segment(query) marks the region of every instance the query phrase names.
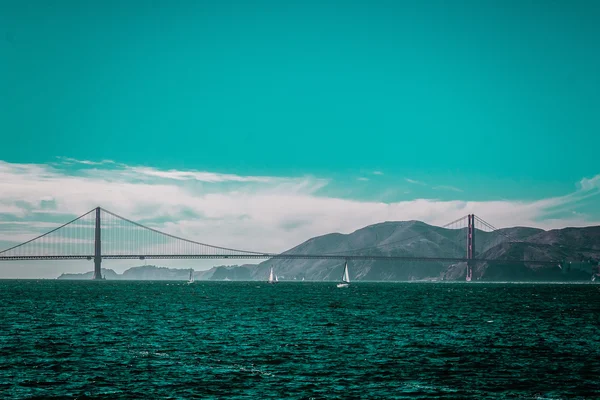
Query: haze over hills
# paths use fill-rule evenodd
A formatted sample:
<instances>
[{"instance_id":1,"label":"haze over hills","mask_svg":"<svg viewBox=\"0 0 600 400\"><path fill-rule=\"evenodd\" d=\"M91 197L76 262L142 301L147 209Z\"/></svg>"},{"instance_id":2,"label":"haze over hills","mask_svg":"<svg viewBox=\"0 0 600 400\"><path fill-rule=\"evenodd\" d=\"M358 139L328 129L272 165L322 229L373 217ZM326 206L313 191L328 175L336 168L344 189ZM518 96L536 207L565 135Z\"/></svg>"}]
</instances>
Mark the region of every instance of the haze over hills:
<instances>
[{"instance_id":1,"label":"haze over hills","mask_svg":"<svg viewBox=\"0 0 600 400\"><path fill-rule=\"evenodd\" d=\"M476 231L476 258L497 260L491 263L483 262L475 264L474 279L487 280L589 280L592 266L600 260L600 226L581 228L569 228L547 231L535 228L517 227L502 229L491 232ZM463 258L466 251L466 229L448 229L429 225L419 221L402 221L398 222L386 222L368 226L349 234L334 233L312 238L284 253L301 255L316 254L334 254L450 258ZM266 280L272 266L281 280L335 281L340 279L343 271L344 259L273 259L257 264L214 267L206 271L196 271L194 275L196 280ZM465 280L466 264L435 261L410 261L350 260L349 265L351 280L388 281L432 280ZM120 275L106 269L106 279L183 280L188 280L190 269L174 269L147 266L131 268ZM550 261L564 259L578 261L562 269L557 265L537 265L514 261L527 260ZM62 275L59 279L87 279L91 276L79 274Z\"/></svg>"},{"instance_id":2,"label":"haze over hills","mask_svg":"<svg viewBox=\"0 0 600 400\"><path fill-rule=\"evenodd\" d=\"M191 268L186 269L161 267L153 265L137 266L128 269L121 274L116 273L114 270L102 268L102 276L109 280L188 280L190 271L193 271L195 280L222 280L226 279L233 280L252 280L250 270L256 267L256 264L247 264L239 266L217 266L204 271L196 271ZM92 279L94 272L88 272L84 273L73 273L60 275L57 279L74 280L81 280Z\"/></svg>"}]
</instances>

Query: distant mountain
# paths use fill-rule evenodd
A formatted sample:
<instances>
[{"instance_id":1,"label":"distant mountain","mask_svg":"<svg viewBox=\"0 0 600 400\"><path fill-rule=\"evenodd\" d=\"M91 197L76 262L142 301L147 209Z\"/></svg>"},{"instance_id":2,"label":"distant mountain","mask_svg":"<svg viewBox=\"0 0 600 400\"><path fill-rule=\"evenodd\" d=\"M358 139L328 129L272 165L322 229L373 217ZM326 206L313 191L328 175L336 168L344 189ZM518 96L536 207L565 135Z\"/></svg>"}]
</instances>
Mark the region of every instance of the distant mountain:
<instances>
[{"instance_id":1,"label":"distant mountain","mask_svg":"<svg viewBox=\"0 0 600 400\"><path fill-rule=\"evenodd\" d=\"M109 280L188 280L191 269L180 269L154 266L154 265L132 267L120 274L110 269L102 269L102 276ZM196 280L252 280L250 270L257 265L251 264L239 266L218 266L205 271L193 271ZM91 280L93 277L93 272L87 272L76 274L62 274L56 279L71 280Z\"/></svg>"},{"instance_id":2,"label":"distant mountain","mask_svg":"<svg viewBox=\"0 0 600 400\"><path fill-rule=\"evenodd\" d=\"M64 273L60 275L57 279L72 280L91 280L93 277L93 271L83 273ZM102 276L104 276L108 279L114 280L115 279L119 279L120 275L117 274L114 270L110 269L106 269L102 268L101 270Z\"/></svg>"},{"instance_id":3,"label":"distant mountain","mask_svg":"<svg viewBox=\"0 0 600 400\"><path fill-rule=\"evenodd\" d=\"M528 238L527 241L531 243L554 245L566 248L576 248L583 254L598 254L600 251L600 226L591 226L593 227L554 229L556 230L543 231Z\"/></svg>"},{"instance_id":4,"label":"distant mountain","mask_svg":"<svg viewBox=\"0 0 600 400\"><path fill-rule=\"evenodd\" d=\"M148 266L139 266L130 268L123 273L118 279L127 280L188 280L191 269L177 269L150 265Z\"/></svg>"},{"instance_id":5,"label":"distant mountain","mask_svg":"<svg viewBox=\"0 0 600 400\"><path fill-rule=\"evenodd\" d=\"M123 274L119 274L111 269L101 269L102 275L107 280L185 280L189 279L190 269L175 269L163 267L159 267L151 265L134 267L133 267L123 272ZM93 272L85 272L87 273L69 274L62 274L56 279L75 280L88 280L93 278Z\"/></svg>"},{"instance_id":6,"label":"distant mountain","mask_svg":"<svg viewBox=\"0 0 600 400\"><path fill-rule=\"evenodd\" d=\"M482 280L590 280L592 261L600 259L600 227L572 228L550 231L526 227L513 227L490 232L476 231L476 258L498 260L492 263L478 263L474 269L474 278ZM402 222L386 222L365 227L347 235L336 233L313 238L289 250L284 254L352 254L386 256L457 258L464 257L467 229L453 230L428 225L418 221ZM396 281L425 280L464 280L466 275L466 263L453 264L446 262L399 262L367 260L363 261L351 260L349 264L351 280ZM272 266L282 280L340 280L343 270L344 260L276 259L263 262L253 270L253 279L266 280ZM558 265L534 265L514 262L514 260L575 260L574 264L561 269Z\"/></svg>"},{"instance_id":7,"label":"distant mountain","mask_svg":"<svg viewBox=\"0 0 600 400\"><path fill-rule=\"evenodd\" d=\"M197 280L237 280L242 281L253 280L252 270L258 266L255 264L245 264L240 266L236 265L230 266L220 266L214 267L206 271L198 272L195 274Z\"/></svg>"},{"instance_id":8,"label":"distant mountain","mask_svg":"<svg viewBox=\"0 0 600 400\"><path fill-rule=\"evenodd\" d=\"M508 278L522 280L589 280L593 269L600 261L600 226L579 228L568 228L546 231L542 231L527 237L522 242L504 242L488 249L479 257L503 262L483 263L477 265L475 275L479 275L487 280L504 280ZM561 266L556 265L544 266L511 262L515 260L564 260L568 262Z\"/></svg>"},{"instance_id":9,"label":"distant mountain","mask_svg":"<svg viewBox=\"0 0 600 400\"><path fill-rule=\"evenodd\" d=\"M488 281L543 280L590 280L592 266L600 261L600 226L581 228L567 228L547 231L526 227L513 227L490 232L476 231L476 258L494 261L477 263L474 267L474 279ZM461 258L465 256L466 229L454 230L432 226L419 221L386 222L365 227L350 234L333 233L310 239L284 253L297 255L330 254L448 258ZM252 264L214 267L205 271L194 271L195 280L267 280L270 267L274 268L280 280L337 281L341 279L344 261L340 259L272 259L257 265ZM435 261L429 262L416 261L400 262L373 260L358 261L350 260L349 267L351 280L387 281L436 280L464 280L466 275L466 264ZM190 269L176 269L153 266L132 267L120 275L109 269L102 270L107 279L154 280L188 280ZM543 261L568 260L572 263L544 265L519 262L523 260L534 260ZM92 272L84 274L63 274L58 279L92 279Z\"/></svg>"}]
</instances>

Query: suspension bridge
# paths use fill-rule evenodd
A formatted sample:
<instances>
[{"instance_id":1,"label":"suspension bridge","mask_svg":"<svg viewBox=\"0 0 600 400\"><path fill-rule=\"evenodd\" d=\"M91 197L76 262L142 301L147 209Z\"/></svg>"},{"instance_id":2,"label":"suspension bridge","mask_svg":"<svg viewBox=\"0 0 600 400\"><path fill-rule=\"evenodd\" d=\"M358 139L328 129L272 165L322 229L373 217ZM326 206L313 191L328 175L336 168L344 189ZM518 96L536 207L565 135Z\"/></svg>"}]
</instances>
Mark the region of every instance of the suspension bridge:
<instances>
[{"instance_id":1,"label":"suspension bridge","mask_svg":"<svg viewBox=\"0 0 600 400\"><path fill-rule=\"evenodd\" d=\"M482 258L476 251L477 237L485 236L488 249L496 244L519 241L471 213L439 228L422 224L426 227L439 229L435 232L430 229L424 229L420 233L376 246L350 249L343 252L315 254L301 254L291 251L280 253L250 251L212 245L169 234L127 219L100 207L97 207L78 217L30 240L0 251L0 261L49 260L94 260L94 279L101 279L101 260L118 259L260 259L330 259L351 260L420 261L456 263L466 263L466 280L471 281L474 264L482 262L492 263L508 261L504 260ZM452 243L452 253L438 256L417 256L404 252L397 254L388 250L407 242L414 242L426 236L435 241ZM543 265L560 263L553 260L513 260L509 261ZM489 233L494 233L493 243L489 243Z\"/></svg>"}]
</instances>

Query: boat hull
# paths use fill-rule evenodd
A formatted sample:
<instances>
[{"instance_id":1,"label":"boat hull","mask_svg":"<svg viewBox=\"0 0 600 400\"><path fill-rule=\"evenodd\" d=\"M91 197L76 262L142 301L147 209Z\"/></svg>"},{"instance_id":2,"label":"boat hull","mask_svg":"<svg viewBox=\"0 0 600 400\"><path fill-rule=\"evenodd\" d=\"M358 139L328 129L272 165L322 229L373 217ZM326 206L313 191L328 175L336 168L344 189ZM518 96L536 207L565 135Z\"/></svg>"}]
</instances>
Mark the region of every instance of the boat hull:
<instances>
[{"instance_id":1,"label":"boat hull","mask_svg":"<svg viewBox=\"0 0 600 400\"><path fill-rule=\"evenodd\" d=\"M337 284L337 287L340 288L344 288L349 286L349 284L347 283L341 283Z\"/></svg>"}]
</instances>

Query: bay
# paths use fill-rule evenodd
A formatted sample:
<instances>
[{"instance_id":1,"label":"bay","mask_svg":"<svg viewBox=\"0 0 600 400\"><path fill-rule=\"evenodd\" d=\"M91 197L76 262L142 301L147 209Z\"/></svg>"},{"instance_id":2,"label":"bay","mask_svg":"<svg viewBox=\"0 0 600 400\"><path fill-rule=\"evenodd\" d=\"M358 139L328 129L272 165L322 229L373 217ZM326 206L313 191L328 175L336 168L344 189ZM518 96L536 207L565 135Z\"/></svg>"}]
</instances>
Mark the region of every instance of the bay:
<instances>
[{"instance_id":1,"label":"bay","mask_svg":"<svg viewBox=\"0 0 600 400\"><path fill-rule=\"evenodd\" d=\"M260 282L179 282L8 280L0 281L0 398L68 397L91 398L291 398L295 399L362 398L482 399L487 398L597 398L600 391L600 286L592 284L429 283L353 283L349 288L337 289L334 283L299 282L270 285Z\"/></svg>"}]
</instances>

